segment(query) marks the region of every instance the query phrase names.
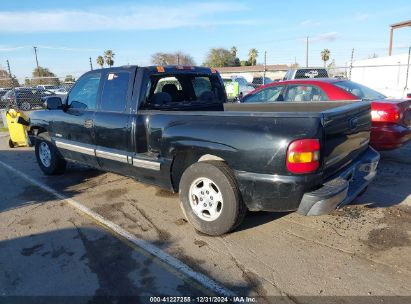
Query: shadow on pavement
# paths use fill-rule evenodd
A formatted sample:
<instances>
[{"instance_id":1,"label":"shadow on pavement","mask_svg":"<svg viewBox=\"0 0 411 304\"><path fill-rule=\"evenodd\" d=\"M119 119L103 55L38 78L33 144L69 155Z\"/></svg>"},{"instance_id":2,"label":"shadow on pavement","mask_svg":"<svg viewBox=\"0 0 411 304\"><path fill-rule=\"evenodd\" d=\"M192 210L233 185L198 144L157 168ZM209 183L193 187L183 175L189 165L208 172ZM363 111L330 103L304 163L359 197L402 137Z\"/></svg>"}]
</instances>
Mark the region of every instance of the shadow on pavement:
<instances>
[{"instance_id":1,"label":"shadow on pavement","mask_svg":"<svg viewBox=\"0 0 411 304\"><path fill-rule=\"evenodd\" d=\"M76 228L57 230L17 238L0 242L0 295L5 296L84 296L99 297L104 296L119 297L116 303L129 303L123 296L153 296L170 295L177 296L181 295L192 296L205 295L205 291L195 287L181 277L170 271L170 267L165 265L152 256L134 250L123 242L101 230L87 227L76 227ZM91 298L88 303L93 303L95 299Z\"/></svg>"}]
</instances>

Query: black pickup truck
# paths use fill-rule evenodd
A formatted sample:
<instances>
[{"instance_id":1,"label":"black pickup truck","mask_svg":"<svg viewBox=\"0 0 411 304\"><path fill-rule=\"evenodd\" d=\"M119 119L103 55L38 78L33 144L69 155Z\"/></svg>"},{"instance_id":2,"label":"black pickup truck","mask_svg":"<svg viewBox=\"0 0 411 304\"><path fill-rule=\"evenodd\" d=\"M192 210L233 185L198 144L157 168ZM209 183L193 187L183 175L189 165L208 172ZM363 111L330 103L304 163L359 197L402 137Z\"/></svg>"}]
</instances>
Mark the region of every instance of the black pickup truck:
<instances>
[{"instance_id":1,"label":"black pickup truck","mask_svg":"<svg viewBox=\"0 0 411 304\"><path fill-rule=\"evenodd\" d=\"M90 71L80 77L63 101L58 97L49 97L46 101L47 109L31 113L29 135L34 147L39 166L46 175L63 173L68 160L135 178L140 181L160 186L180 194L181 206L186 218L197 230L210 235L219 235L232 230L241 223L247 210L282 211L297 210L304 215L321 215L352 201L374 178L380 155L368 145L371 125L369 102L325 102L261 104L228 104L222 80L215 69L183 66L149 67L128 66Z\"/></svg>"}]
</instances>

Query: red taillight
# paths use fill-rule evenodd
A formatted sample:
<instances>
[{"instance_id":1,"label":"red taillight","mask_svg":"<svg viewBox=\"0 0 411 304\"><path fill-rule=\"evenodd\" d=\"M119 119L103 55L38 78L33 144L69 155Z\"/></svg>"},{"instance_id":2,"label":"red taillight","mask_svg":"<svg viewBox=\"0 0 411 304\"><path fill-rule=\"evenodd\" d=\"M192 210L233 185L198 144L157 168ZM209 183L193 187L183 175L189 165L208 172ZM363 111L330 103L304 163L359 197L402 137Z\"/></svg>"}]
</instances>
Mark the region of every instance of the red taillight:
<instances>
[{"instance_id":1,"label":"red taillight","mask_svg":"<svg viewBox=\"0 0 411 304\"><path fill-rule=\"evenodd\" d=\"M403 117L401 110L396 104L392 104L374 103L372 105L372 109L371 114L373 123L374 122L384 122L397 123L401 121Z\"/></svg>"},{"instance_id":2,"label":"red taillight","mask_svg":"<svg viewBox=\"0 0 411 304\"><path fill-rule=\"evenodd\" d=\"M287 150L286 161L287 168L290 172L299 174L310 173L314 171L319 168L320 148L320 143L318 139L302 139L293 141L289 146Z\"/></svg>"}]
</instances>

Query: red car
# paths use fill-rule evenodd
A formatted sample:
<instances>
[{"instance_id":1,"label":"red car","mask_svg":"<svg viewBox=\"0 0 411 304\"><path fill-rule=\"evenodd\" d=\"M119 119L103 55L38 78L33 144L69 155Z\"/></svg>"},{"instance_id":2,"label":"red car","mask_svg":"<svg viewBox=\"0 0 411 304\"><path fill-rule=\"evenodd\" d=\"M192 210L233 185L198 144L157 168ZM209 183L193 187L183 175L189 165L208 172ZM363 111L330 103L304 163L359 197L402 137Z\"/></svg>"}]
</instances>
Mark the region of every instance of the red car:
<instances>
[{"instance_id":1,"label":"red car","mask_svg":"<svg viewBox=\"0 0 411 304\"><path fill-rule=\"evenodd\" d=\"M400 147L411 139L411 100L393 100L367 87L348 80L332 78L317 78L315 79L304 79L284 81L271 83L260 87L247 95L240 101L244 103L257 102L292 102L325 101L360 100L366 100L371 101L372 126L370 143L376 150L388 150Z\"/></svg>"}]
</instances>

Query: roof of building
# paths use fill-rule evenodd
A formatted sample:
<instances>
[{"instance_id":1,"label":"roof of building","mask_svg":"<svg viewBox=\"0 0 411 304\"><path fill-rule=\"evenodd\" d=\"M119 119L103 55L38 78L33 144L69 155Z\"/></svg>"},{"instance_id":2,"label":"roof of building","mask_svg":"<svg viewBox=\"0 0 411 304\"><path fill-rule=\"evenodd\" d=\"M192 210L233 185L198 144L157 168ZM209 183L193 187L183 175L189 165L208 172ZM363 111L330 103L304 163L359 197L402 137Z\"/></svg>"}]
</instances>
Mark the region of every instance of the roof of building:
<instances>
[{"instance_id":1,"label":"roof of building","mask_svg":"<svg viewBox=\"0 0 411 304\"><path fill-rule=\"evenodd\" d=\"M253 66L247 66L227 67L218 67L214 68L216 69L221 73L231 73L252 72L260 72L264 71L264 65L257 65ZM279 64L281 65L267 65L266 67L266 71L287 71L289 68L289 66L284 64Z\"/></svg>"}]
</instances>

